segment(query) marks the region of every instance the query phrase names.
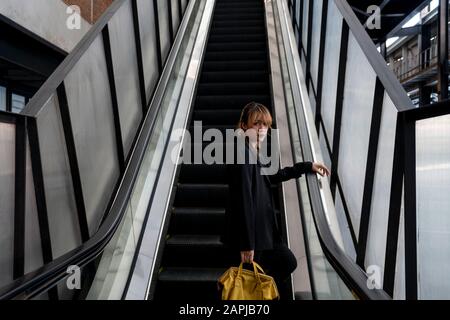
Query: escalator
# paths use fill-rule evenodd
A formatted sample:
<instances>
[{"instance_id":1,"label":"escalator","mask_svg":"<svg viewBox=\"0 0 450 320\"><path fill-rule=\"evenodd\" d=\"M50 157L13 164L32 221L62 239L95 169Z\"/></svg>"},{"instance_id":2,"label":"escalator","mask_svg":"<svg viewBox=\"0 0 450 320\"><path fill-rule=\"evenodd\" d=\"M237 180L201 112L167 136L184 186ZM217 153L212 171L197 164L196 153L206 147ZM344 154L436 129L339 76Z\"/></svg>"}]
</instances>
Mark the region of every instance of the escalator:
<instances>
[{"instance_id":1,"label":"escalator","mask_svg":"<svg viewBox=\"0 0 450 320\"><path fill-rule=\"evenodd\" d=\"M324 162L316 129L310 99L314 98L316 77L311 75L323 59L325 40L299 48L298 21L291 21L292 16L300 17L299 1L288 1L236 0L192 0L182 5L184 15L174 40L168 23L181 14L175 11L166 21L161 18L166 8L167 1L152 1L158 4L156 43L143 27L155 14L148 2L125 0L115 2L82 43L65 61L23 113L8 122L18 125L18 139L27 149L26 135L28 131L36 189L39 225L45 232L41 242L47 251L43 263L0 289L0 299L91 299L220 300L216 279L228 268L239 263L238 253L229 251L220 241L228 197L226 164L180 163L181 149L178 145L187 135L174 137L177 129L187 129L193 138L209 129L235 129L243 107L252 100L267 105L274 117L274 128L280 129L280 137L273 135L273 142L281 140L280 164L284 167L293 162L309 161ZM275 206L284 238L302 260L288 288L280 288L284 297L302 298L308 294L314 299L391 299L385 291L368 289L368 274L346 251L335 219L337 215L329 181L309 175L289 184L272 186ZM40 147L45 159L61 154L67 166L57 178L72 183L67 187L69 207L77 210L78 217L85 215L83 188L89 167L78 168L78 163L85 154L78 152L76 143L85 143L80 150L92 152L90 160L100 162L95 156L120 140L120 137L135 129L136 138L127 137L129 150L111 148L112 160L118 169L110 174L117 182L108 197L101 194L108 201L100 226L84 225L85 230L96 230L88 238L53 256L45 244L54 235L46 229L45 195L47 178L41 167ZM330 31L342 30L342 48L332 42L340 68L327 76L331 84L342 92L330 103L336 105L347 93L338 81L345 79L345 46L362 48L373 55L364 61L377 76L377 92L382 84L393 97L391 105L398 106L402 98L389 75L385 74L386 67L361 32L359 23L350 15L348 5L338 1L324 1L330 8ZM101 89L85 95L105 94L92 100L111 113L97 117L110 126L113 138L96 146L88 139L80 139L70 115L78 107L76 99L71 99L71 81L85 79L85 74L102 75L105 82L90 80ZM142 99L135 95L134 107L144 100L140 124L132 123L122 108L131 94L130 87L139 88ZM81 290L75 292L66 286L69 282L68 270L74 266L81 268ZM127 60L131 55L121 52L120 42L132 41L141 61ZM59 149L39 141L39 137L58 136ZM124 22L142 34L139 41L130 40ZM209 143L192 141L191 154L204 150ZM315 26L305 37L326 33L317 31L318 20L311 16L309 24ZM135 72L135 87L119 71ZM306 63L305 57L323 51L315 63ZM156 81L152 72L157 63L161 72ZM95 108L84 111L76 119L87 117ZM360 74L349 68L348 74L359 79ZM338 28L334 25L345 20L353 22ZM61 108L62 120L51 115ZM96 74L89 71L98 66L105 67ZM181 1L171 1L173 9ZM23 158L24 171L29 159ZM104 160L105 169L112 164ZM315 18L321 10L314 9ZM123 153L116 159L116 151ZM59 236L66 230L59 228ZM155 88L146 87L153 82Z\"/></svg>"},{"instance_id":2,"label":"escalator","mask_svg":"<svg viewBox=\"0 0 450 320\"><path fill-rule=\"evenodd\" d=\"M196 97L189 131L193 137L195 121L200 121L204 131L212 128L219 129L224 135L226 129L235 129L240 117L240 112L247 103L254 101L262 103L271 109L271 95L269 77L269 70L263 2L258 0L218 0L215 8ZM209 164L183 164L181 168L172 210L171 218L154 299L179 299L187 297L175 295L188 292L197 299L218 299L217 279L229 266L238 262L236 253L230 253L219 240L223 225L228 191L225 164L208 165ZM197 147L203 151L200 147L193 144L193 152Z\"/></svg>"}]
</instances>

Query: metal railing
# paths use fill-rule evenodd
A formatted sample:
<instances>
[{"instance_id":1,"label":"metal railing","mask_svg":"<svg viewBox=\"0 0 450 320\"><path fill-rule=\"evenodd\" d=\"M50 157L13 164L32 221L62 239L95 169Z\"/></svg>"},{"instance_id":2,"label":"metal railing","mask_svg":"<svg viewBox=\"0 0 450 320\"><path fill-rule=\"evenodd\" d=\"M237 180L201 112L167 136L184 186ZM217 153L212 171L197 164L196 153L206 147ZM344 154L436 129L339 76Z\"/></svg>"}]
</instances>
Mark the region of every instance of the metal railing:
<instances>
[{"instance_id":1,"label":"metal railing","mask_svg":"<svg viewBox=\"0 0 450 320\"><path fill-rule=\"evenodd\" d=\"M398 62L393 62L392 69L399 79L401 81L405 81L421 73L426 71L437 67L438 53L438 47L436 43L429 48L425 50L416 56L410 57Z\"/></svg>"}]
</instances>

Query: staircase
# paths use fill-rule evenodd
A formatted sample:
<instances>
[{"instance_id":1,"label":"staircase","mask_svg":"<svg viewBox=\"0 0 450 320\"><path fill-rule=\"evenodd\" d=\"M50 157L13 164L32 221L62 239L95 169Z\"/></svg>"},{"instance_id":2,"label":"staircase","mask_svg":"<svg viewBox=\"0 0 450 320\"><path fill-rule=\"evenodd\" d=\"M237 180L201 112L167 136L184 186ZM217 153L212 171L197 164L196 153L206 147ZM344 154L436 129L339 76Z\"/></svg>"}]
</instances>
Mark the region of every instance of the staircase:
<instances>
[{"instance_id":1,"label":"staircase","mask_svg":"<svg viewBox=\"0 0 450 320\"><path fill-rule=\"evenodd\" d=\"M216 300L220 299L217 289L217 280L224 271L239 259L239 253L230 254L220 241L220 235L223 224L228 193L228 189L225 165L189 165L183 164L181 168L168 231L154 296L154 300L171 299ZM190 131L193 132L193 121L202 121L203 129L216 128L223 132L228 128L235 128L240 116L241 109L249 102L256 101L264 104L271 110L271 98L269 78L269 70L264 17L264 6L262 0L217 0L194 109ZM274 200L279 204L275 187Z\"/></svg>"}]
</instances>

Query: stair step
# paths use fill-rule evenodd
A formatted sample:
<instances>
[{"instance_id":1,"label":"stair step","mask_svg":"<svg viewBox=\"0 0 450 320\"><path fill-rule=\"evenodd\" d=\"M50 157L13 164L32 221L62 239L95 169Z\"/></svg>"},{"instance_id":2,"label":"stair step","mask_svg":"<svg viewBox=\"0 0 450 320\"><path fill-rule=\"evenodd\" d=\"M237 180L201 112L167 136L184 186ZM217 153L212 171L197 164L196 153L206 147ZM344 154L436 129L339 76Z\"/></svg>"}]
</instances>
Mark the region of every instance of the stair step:
<instances>
[{"instance_id":1,"label":"stair step","mask_svg":"<svg viewBox=\"0 0 450 320\"><path fill-rule=\"evenodd\" d=\"M223 230L223 226L225 221L225 208L206 208L202 207L194 208L188 208L178 207L173 209L169 229L169 234L221 234Z\"/></svg>"},{"instance_id":2,"label":"stair step","mask_svg":"<svg viewBox=\"0 0 450 320\"><path fill-rule=\"evenodd\" d=\"M193 121L202 121L202 125L231 125L236 126L240 120L241 110L231 109L221 109L219 110L194 110L193 117Z\"/></svg>"},{"instance_id":3,"label":"stair step","mask_svg":"<svg viewBox=\"0 0 450 320\"><path fill-rule=\"evenodd\" d=\"M263 60L267 58L266 53L263 49L258 51L240 51L218 52L207 52L205 56L205 61L217 61L238 60Z\"/></svg>"},{"instance_id":4,"label":"stair step","mask_svg":"<svg viewBox=\"0 0 450 320\"><path fill-rule=\"evenodd\" d=\"M177 191L175 196L174 207L226 207L227 202L228 198L228 185L224 184L178 184Z\"/></svg>"},{"instance_id":5,"label":"stair step","mask_svg":"<svg viewBox=\"0 0 450 320\"><path fill-rule=\"evenodd\" d=\"M186 302L187 301L213 301L220 302L220 291L218 290L217 281L227 268L183 268L177 267L175 268L163 268L159 274L156 289L155 300L167 300L167 299Z\"/></svg>"},{"instance_id":6,"label":"stair step","mask_svg":"<svg viewBox=\"0 0 450 320\"><path fill-rule=\"evenodd\" d=\"M173 235L175 236L170 236L166 243L162 261L162 265L166 267L194 267L217 268L225 268L234 263L238 263L239 256L239 252L232 251L225 247L220 240L220 235Z\"/></svg>"},{"instance_id":7,"label":"stair step","mask_svg":"<svg viewBox=\"0 0 450 320\"><path fill-rule=\"evenodd\" d=\"M200 95L209 95L244 94L264 94L270 90L268 82L237 82L233 83L227 82L229 83L203 83L199 84L197 94Z\"/></svg>"},{"instance_id":8,"label":"stair step","mask_svg":"<svg viewBox=\"0 0 450 320\"><path fill-rule=\"evenodd\" d=\"M203 72L200 78L200 83L211 83L218 82L222 83L227 82L231 82L233 83L239 81L253 82L260 81L268 81L269 77L268 72L264 71L219 71L221 72L215 71L217 72Z\"/></svg>"},{"instance_id":9,"label":"stair step","mask_svg":"<svg viewBox=\"0 0 450 320\"><path fill-rule=\"evenodd\" d=\"M215 96L211 96L197 96L195 108L202 109L207 109L211 110L216 109L237 109L242 110L244 106L253 101L264 104L270 109L271 103L270 104L271 99L269 95L233 95Z\"/></svg>"},{"instance_id":10,"label":"stair step","mask_svg":"<svg viewBox=\"0 0 450 320\"><path fill-rule=\"evenodd\" d=\"M264 14L263 12L253 13L247 13L243 12L245 13L222 13L214 14L213 19L213 20L218 21L234 21L247 20L264 19Z\"/></svg>"},{"instance_id":11,"label":"stair step","mask_svg":"<svg viewBox=\"0 0 450 320\"><path fill-rule=\"evenodd\" d=\"M183 164L180 171L179 183L202 183L206 184L217 183L225 184L228 183L227 178L227 169L226 164L216 164L212 165L202 164Z\"/></svg>"},{"instance_id":12,"label":"stair step","mask_svg":"<svg viewBox=\"0 0 450 320\"><path fill-rule=\"evenodd\" d=\"M264 26L264 22L265 23L263 18L258 18L260 19L254 19L235 21L237 20L225 21L213 21L212 24L212 28L216 28L239 27L247 27Z\"/></svg>"},{"instance_id":13,"label":"stair step","mask_svg":"<svg viewBox=\"0 0 450 320\"><path fill-rule=\"evenodd\" d=\"M262 15L264 14L264 10L262 7L258 7L252 6L254 7L216 7L214 13L216 15L224 16L231 15L241 14Z\"/></svg>"},{"instance_id":14,"label":"stair step","mask_svg":"<svg viewBox=\"0 0 450 320\"><path fill-rule=\"evenodd\" d=\"M240 33L247 34L260 34L264 36L265 34L265 30L263 26L256 26L238 27L234 27L230 26L232 27L213 27L211 30L211 34L214 35L232 35Z\"/></svg>"},{"instance_id":15,"label":"stair step","mask_svg":"<svg viewBox=\"0 0 450 320\"><path fill-rule=\"evenodd\" d=\"M209 71L243 71L250 70L263 71L267 70L267 60L235 60L233 61L205 61L203 65L203 70L208 72Z\"/></svg>"},{"instance_id":16,"label":"stair step","mask_svg":"<svg viewBox=\"0 0 450 320\"><path fill-rule=\"evenodd\" d=\"M246 51L244 50L252 51L265 50L266 48L266 42L262 41L258 42L239 42L217 43L209 43L207 46L207 52L220 51L220 52L227 51Z\"/></svg>"},{"instance_id":17,"label":"stair step","mask_svg":"<svg viewBox=\"0 0 450 320\"><path fill-rule=\"evenodd\" d=\"M171 282L175 281L180 282L216 282L220 277L227 269L225 268L187 268L173 267L171 268L163 268L158 277L158 280L162 282Z\"/></svg>"},{"instance_id":18,"label":"stair step","mask_svg":"<svg viewBox=\"0 0 450 320\"><path fill-rule=\"evenodd\" d=\"M209 44L216 43L227 43L248 42L264 42L265 40L265 34L261 33L257 34L249 34L245 33L237 34L222 34L216 35L212 33L209 39Z\"/></svg>"}]
</instances>

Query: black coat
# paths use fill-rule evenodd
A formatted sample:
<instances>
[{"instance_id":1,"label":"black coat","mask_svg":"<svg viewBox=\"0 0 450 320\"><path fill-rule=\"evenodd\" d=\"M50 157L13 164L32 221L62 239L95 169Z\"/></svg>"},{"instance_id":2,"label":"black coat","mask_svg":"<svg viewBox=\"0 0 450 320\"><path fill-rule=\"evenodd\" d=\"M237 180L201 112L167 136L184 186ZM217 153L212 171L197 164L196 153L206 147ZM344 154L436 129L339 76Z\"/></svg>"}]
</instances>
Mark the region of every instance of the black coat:
<instances>
[{"instance_id":1,"label":"black coat","mask_svg":"<svg viewBox=\"0 0 450 320\"><path fill-rule=\"evenodd\" d=\"M274 203L271 185L295 178L299 178L304 173L312 172L312 162L297 163L292 167L288 167L281 169L274 175L261 175L261 168L264 166L258 161L254 164L250 164L248 160L249 153L255 155L246 142L246 159L245 164L237 164L227 165L227 172L229 187L229 199L226 211L226 220L222 237L222 242L228 246L239 251L260 250L272 249L275 241L281 241L281 233L278 224L274 208Z\"/></svg>"}]
</instances>

